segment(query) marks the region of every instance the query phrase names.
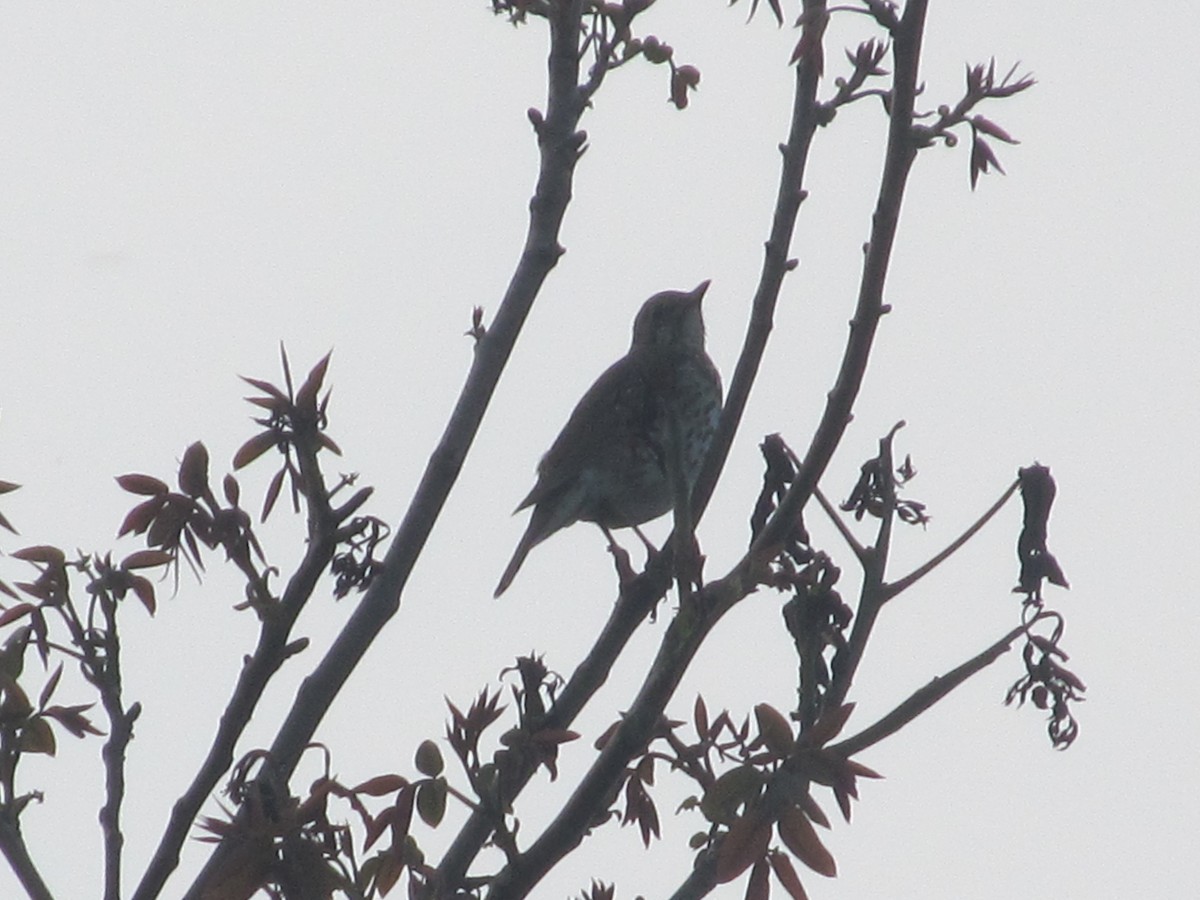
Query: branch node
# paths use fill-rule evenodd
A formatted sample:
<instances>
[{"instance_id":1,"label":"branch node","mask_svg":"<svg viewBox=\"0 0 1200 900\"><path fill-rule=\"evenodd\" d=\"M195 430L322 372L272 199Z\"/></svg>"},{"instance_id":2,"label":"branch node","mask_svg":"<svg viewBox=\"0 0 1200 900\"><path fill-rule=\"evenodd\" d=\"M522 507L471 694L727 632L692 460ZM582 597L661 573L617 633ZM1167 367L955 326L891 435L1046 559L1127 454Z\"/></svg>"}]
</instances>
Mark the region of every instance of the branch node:
<instances>
[{"instance_id":1,"label":"branch node","mask_svg":"<svg viewBox=\"0 0 1200 900\"><path fill-rule=\"evenodd\" d=\"M472 313L472 323L470 327L463 335L473 338L476 346L486 336L487 332L486 326L483 323L483 317L484 311L482 306L474 306Z\"/></svg>"},{"instance_id":2,"label":"branch node","mask_svg":"<svg viewBox=\"0 0 1200 900\"><path fill-rule=\"evenodd\" d=\"M541 111L531 106L527 111L527 116L535 132L539 139L543 137L545 122L544 116Z\"/></svg>"}]
</instances>

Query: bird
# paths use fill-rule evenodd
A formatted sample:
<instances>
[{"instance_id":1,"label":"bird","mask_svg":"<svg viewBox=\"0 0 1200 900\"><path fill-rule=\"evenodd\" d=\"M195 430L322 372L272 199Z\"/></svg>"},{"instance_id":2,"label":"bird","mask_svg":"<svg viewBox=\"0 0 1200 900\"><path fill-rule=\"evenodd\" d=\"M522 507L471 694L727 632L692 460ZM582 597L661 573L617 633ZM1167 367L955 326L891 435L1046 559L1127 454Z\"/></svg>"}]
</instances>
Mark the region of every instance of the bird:
<instances>
[{"instance_id":1,"label":"bird","mask_svg":"<svg viewBox=\"0 0 1200 900\"><path fill-rule=\"evenodd\" d=\"M532 507L531 518L493 594L497 599L510 585L531 549L559 530L581 520L596 523L611 540L610 528L635 527L665 514L675 506L676 492L672 466L679 467L687 490L691 492L714 434L723 401L720 373L705 351L705 331L700 304L710 283L706 280L689 292L663 291L646 300L635 317L629 351L600 375L576 405L560 433L538 464L536 484L513 513Z\"/></svg>"}]
</instances>

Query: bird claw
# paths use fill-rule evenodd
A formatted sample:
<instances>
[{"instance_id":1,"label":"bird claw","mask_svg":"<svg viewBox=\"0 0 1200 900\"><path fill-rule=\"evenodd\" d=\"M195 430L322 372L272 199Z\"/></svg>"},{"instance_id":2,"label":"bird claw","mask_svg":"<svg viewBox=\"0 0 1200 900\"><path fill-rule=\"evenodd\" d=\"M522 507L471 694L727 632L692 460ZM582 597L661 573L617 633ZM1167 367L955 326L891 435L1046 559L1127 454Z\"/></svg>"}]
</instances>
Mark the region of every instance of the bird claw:
<instances>
[{"instance_id":1,"label":"bird claw","mask_svg":"<svg viewBox=\"0 0 1200 900\"><path fill-rule=\"evenodd\" d=\"M637 577L637 573L633 569L628 551L615 542L610 535L609 539L608 550L613 557L618 577L621 592Z\"/></svg>"}]
</instances>

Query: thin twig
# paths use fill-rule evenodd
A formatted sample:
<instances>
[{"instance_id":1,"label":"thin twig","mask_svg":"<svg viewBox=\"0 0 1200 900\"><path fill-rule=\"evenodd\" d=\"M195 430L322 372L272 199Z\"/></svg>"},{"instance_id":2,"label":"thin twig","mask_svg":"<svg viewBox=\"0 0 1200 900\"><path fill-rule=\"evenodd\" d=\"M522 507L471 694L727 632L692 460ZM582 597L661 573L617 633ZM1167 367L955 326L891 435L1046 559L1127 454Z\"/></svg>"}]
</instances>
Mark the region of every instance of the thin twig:
<instances>
[{"instance_id":1,"label":"thin twig","mask_svg":"<svg viewBox=\"0 0 1200 900\"><path fill-rule=\"evenodd\" d=\"M1012 643L1028 631L1036 619L1014 628L990 646L972 658L941 676L936 677L879 720L855 735L827 748L831 751L848 758L875 744L894 733L938 702L969 678L994 662L1011 648Z\"/></svg>"},{"instance_id":2,"label":"thin twig","mask_svg":"<svg viewBox=\"0 0 1200 900\"><path fill-rule=\"evenodd\" d=\"M476 341L474 357L465 385L377 575L328 652L300 687L295 701L269 750L280 778L289 778L330 704L380 631L398 610L401 593L465 461L497 383L539 290L563 252L557 237L571 196L573 175L586 136L576 128L585 107L579 89L579 49L582 0L554 4L547 13L551 31L549 91L545 116L531 112L541 154L539 177L530 206L530 221L523 253L492 324L484 336ZM186 896L200 897L206 879L228 859L229 847L222 843Z\"/></svg>"},{"instance_id":3,"label":"thin twig","mask_svg":"<svg viewBox=\"0 0 1200 900\"><path fill-rule=\"evenodd\" d=\"M944 549L912 572L894 582L888 583L882 586L884 601L889 600L910 587L946 560L965 544L995 516L1011 497L1020 485L1019 479L1013 482L993 505L974 523Z\"/></svg>"},{"instance_id":4,"label":"thin twig","mask_svg":"<svg viewBox=\"0 0 1200 900\"><path fill-rule=\"evenodd\" d=\"M755 588L750 556L744 557L724 579L707 584L684 605L667 629L652 667L636 699L582 781L551 823L514 864L506 865L493 880L488 900L510 900L526 896L554 864L577 845L593 816L616 788L630 759L643 749L700 645L724 613ZM801 183L809 144L818 122L815 96L819 79L815 67L806 60L799 61L792 127L788 145L783 145L784 163L771 238L767 244L763 273L752 310L751 322L713 444L694 492L693 505L697 518L705 507L718 478L760 362L770 330L775 301L784 275L792 266L787 256L802 195ZM806 5L824 6L823 2L809 1Z\"/></svg>"},{"instance_id":5,"label":"thin twig","mask_svg":"<svg viewBox=\"0 0 1200 900\"><path fill-rule=\"evenodd\" d=\"M104 659L101 665L92 669L89 677L96 685L109 722L109 735L101 752L105 774L105 800L99 815L104 845L104 900L118 900L121 896L121 875L124 840L120 820L125 791L125 773L126 755L133 733L133 725L141 708L136 703L131 710L125 710L122 701L121 651L116 617L117 609L116 600L102 593L98 598L105 621L103 633Z\"/></svg>"},{"instance_id":6,"label":"thin twig","mask_svg":"<svg viewBox=\"0 0 1200 900\"><path fill-rule=\"evenodd\" d=\"M53 900L53 896L32 859L17 822L11 819L7 812L0 816L0 849L9 865L25 890L30 900Z\"/></svg>"},{"instance_id":7,"label":"thin twig","mask_svg":"<svg viewBox=\"0 0 1200 900\"><path fill-rule=\"evenodd\" d=\"M831 503L818 486L814 490L814 496L833 524L860 563L865 563L866 550L849 529L843 518L839 515L837 510Z\"/></svg>"},{"instance_id":8,"label":"thin twig","mask_svg":"<svg viewBox=\"0 0 1200 900\"><path fill-rule=\"evenodd\" d=\"M269 615L263 615L257 644L241 671L205 757L187 788L174 804L158 846L132 896L134 900L150 900L160 895L167 879L178 865L182 847L202 806L233 763L238 742L272 678L288 657L292 627L313 593L320 576L328 569L337 545L332 535L336 528L318 458L318 442L312 437L295 443L307 505L307 516L310 536L305 554L277 604L271 604ZM265 594L264 580L245 553L230 553L253 591Z\"/></svg>"}]
</instances>

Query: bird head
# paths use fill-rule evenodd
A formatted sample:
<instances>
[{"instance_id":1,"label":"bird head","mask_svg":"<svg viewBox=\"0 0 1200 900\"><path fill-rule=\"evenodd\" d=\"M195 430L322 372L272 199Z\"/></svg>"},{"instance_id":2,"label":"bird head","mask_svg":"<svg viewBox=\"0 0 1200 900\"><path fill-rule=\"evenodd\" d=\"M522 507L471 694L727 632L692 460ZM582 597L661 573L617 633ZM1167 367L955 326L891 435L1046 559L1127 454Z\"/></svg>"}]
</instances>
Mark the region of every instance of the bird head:
<instances>
[{"instance_id":1,"label":"bird head","mask_svg":"<svg viewBox=\"0 0 1200 900\"><path fill-rule=\"evenodd\" d=\"M644 303L634 321L632 343L634 347L655 346L697 351L702 351L704 347L704 327L701 309L701 302L710 282L706 280L689 292L663 291L653 296Z\"/></svg>"}]
</instances>

